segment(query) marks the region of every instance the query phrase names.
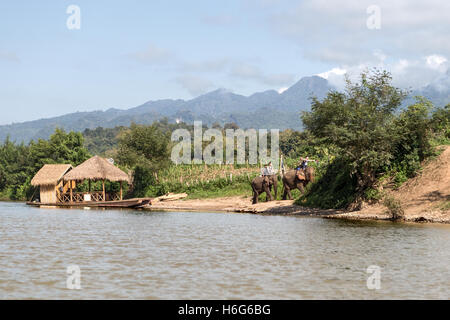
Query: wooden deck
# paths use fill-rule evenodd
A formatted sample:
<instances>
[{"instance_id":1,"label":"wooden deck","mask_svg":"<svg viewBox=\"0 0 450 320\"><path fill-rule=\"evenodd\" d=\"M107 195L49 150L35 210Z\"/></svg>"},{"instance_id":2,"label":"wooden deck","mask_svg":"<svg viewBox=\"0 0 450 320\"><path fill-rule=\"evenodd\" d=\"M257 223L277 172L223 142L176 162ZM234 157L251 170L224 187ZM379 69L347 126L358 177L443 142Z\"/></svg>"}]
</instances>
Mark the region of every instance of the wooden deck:
<instances>
[{"instance_id":1,"label":"wooden deck","mask_svg":"<svg viewBox=\"0 0 450 320\"><path fill-rule=\"evenodd\" d=\"M40 207L41 206L46 206L67 207L65 208L74 207L87 207L110 208L139 208L151 204L151 198L136 198L132 199L117 201L110 201L96 202L92 201L86 202L68 202L50 203L30 202L26 202L27 205Z\"/></svg>"}]
</instances>

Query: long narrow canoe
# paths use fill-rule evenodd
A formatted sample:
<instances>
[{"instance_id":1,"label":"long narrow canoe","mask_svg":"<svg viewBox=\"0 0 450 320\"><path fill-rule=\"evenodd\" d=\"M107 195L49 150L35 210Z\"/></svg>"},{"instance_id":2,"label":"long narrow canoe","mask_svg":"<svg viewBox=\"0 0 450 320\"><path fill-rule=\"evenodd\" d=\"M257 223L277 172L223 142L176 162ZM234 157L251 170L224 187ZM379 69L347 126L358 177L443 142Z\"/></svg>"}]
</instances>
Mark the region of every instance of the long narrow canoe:
<instances>
[{"instance_id":1,"label":"long narrow canoe","mask_svg":"<svg viewBox=\"0 0 450 320\"><path fill-rule=\"evenodd\" d=\"M26 202L27 205L40 207L41 206L45 206L68 207L89 207L112 208L139 208L151 204L151 198L137 198L131 199L118 201L114 201L94 202L93 201L87 202L78 202L56 203L50 203L30 202Z\"/></svg>"}]
</instances>

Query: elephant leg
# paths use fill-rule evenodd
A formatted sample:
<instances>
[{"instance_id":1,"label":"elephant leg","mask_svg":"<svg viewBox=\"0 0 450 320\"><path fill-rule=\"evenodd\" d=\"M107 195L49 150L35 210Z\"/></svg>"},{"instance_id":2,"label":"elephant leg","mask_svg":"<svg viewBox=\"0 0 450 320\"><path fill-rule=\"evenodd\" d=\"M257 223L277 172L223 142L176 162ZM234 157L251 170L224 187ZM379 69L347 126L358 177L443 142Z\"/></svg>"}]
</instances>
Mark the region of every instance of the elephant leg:
<instances>
[{"instance_id":1,"label":"elephant leg","mask_svg":"<svg viewBox=\"0 0 450 320\"><path fill-rule=\"evenodd\" d=\"M272 187L272 185L269 185L268 188L268 192L269 190L268 194L266 190L266 202L269 201L269 197L270 199L271 197ZM270 201L271 200L272 200L271 198Z\"/></svg>"},{"instance_id":2,"label":"elephant leg","mask_svg":"<svg viewBox=\"0 0 450 320\"><path fill-rule=\"evenodd\" d=\"M274 195L275 195L274 199L277 200L277 183L276 183L273 185L274 189Z\"/></svg>"},{"instance_id":3,"label":"elephant leg","mask_svg":"<svg viewBox=\"0 0 450 320\"><path fill-rule=\"evenodd\" d=\"M255 190L253 192L253 199L252 204L257 204L258 202L259 193Z\"/></svg>"},{"instance_id":4,"label":"elephant leg","mask_svg":"<svg viewBox=\"0 0 450 320\"><path fill-rule=\"evenodd\" d=\"M270 187L266 186L266 191L265 189L266 195L266 202L270 201L274 200L273 199L272 195L270 191Z\"/></svg>"},{"instance_id":5,"label":"elephant leg","mask_svg":"<svg viewBox=\"0 0 450 320\"><path fill-rule=\"evenodd\" d=\"M283 187L282 200L286 200L287 194L287 190L286 186Z\"/></svg>"},{"instance_id":6,"label":"elephant leg","mask_svg":"<svg viewBox=\"0 0 450 320\"><path fill-rule=\"evenodd\" d=\"M290 201L291 200L293 199L290 188L289 186L286 186L286 190Z\"/></svg>"},{"instance_id":7,"label":"elephant leg","mask_svg":"<svg viewBox=\"0 0 450 320\"><path fill-rule=\"evenodd\" d=\"M304 187L303 183L299 183L297 184L297 188L303 195L304 191Z\"/></svg>"}]
</instances>

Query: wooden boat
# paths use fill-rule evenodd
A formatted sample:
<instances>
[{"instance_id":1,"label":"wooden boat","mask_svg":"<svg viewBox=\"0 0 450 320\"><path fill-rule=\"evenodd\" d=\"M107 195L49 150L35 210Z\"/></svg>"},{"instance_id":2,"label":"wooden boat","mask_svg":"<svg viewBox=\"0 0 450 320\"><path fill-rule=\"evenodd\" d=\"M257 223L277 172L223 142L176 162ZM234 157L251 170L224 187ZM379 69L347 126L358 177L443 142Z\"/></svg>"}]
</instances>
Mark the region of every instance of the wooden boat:
<instances>
[{"instance_id":1,"label":"wooden boat","mask_svg":"<svg viewBox=\"0 0 450 320\"><path fill-rule=\"evenodd\" d=\"M145 206L151 204L151 198L135 198L133 199L122 200L116 201L110 201L96 202L92 201L82 202L67 202L51 203L31 202L27 202L26 205L41 207L41 206L64 207L68 208L71 207L86 207L109 208L140 208Z\"/></svg>"}]
</instances>

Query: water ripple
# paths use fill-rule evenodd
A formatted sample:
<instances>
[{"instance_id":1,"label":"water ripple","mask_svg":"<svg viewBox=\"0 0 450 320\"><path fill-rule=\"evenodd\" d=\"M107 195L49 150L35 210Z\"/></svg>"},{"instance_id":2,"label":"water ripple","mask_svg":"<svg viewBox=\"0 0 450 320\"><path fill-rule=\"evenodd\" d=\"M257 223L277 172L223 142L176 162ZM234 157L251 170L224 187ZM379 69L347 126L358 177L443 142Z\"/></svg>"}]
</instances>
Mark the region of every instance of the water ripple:
<instances>
[{"instance_id":1,"label":"water ripple","mask_svg":"<svg viewBox=\"0 0 450 320\"><path fill-rule=\"evenodd\" d=\"M210 213L153 213L113 210L70 210L30 208L18 203L0 203L0 299L264 299L448 299L450 290L450 228L446 226L416 225L386 223L333 221L313 218ZM66 267L77 264L81 270L81 290L66 289ZM381 290L367 290L366 268L370 265L381 266Z\"/></svg>"}]
</instances>

